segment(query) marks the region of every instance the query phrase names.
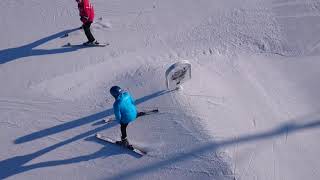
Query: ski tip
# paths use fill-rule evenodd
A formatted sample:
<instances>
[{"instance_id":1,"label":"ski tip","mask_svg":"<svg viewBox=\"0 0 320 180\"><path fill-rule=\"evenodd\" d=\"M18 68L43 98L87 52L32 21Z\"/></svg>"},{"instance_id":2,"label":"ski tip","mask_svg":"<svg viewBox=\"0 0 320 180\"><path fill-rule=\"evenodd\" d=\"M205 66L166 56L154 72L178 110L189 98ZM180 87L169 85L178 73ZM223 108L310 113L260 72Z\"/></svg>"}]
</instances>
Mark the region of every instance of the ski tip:
<instances>
[{"instance_id":1,"label":"ski tip","mask_svg":"<svg viewBox=\"0 0 320 180\"><path fill-rule=\"evenodd\" d=\"M111 118L105 119L104 120L105 123L109 123L116 120L115 119L114 117L109 117Z\"/></svg>"},{"instance_id":2,"label":"ski tip","mask_svg":"<svg viewBox=\"0 0 320 180\"><path fill-rule=\"evenodd\" d=\"M109 46L111 44L107 43L101 43L96 46L106 47L104 46Z\"/></svg>"},{"instance_id":3,"label":"ski tip","mask_svg":"<svg viewBox=\"0 0 320 180\"><path fill-rule=\"evenodd\" d=\"M97 133L96 136L97 138L101 138L103 136L101 134Z\"/></svg>"},{"instance_id":4,"label":"ski tip","mask_svg":"<svg viewBox=\"0 0 320 180\"><path fill-rule=\"evenodd\" d=\"M99 43L99 44L85 45L83 46L96 47L105 47L111 45L108 43Z\"/></svg>"},{"instance_id":5,"label":"ski tip","mask_svg":"<svg viewBox=\"0 0 320 180\"><path fill-rule=\"evenodd\" d=\"M144 150L139 150L143 153L141 154L147 155L147 152Z\"/></svg>"}]
</instances>

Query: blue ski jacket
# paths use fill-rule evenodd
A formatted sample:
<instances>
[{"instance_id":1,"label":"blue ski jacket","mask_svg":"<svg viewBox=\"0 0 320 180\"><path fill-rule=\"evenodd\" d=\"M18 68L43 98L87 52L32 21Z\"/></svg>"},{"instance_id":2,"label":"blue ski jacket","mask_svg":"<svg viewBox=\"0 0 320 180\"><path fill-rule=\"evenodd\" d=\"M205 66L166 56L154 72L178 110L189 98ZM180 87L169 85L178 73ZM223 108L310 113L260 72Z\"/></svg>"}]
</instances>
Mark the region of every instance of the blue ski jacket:
<instances>
[{"instance_id":1,"label":"blue ski jacket","mask_svg":"<svg viewBox=\"0 0 320 180\"><path fill-rule=\"evenodd\" d=\"M113 105L114 112L116 119L119 123L125 123L127 124L134 121L136 119L137 115L137 111L134 100L128 92L124 92L118 96Z\"/></svg>"}]
</instances>

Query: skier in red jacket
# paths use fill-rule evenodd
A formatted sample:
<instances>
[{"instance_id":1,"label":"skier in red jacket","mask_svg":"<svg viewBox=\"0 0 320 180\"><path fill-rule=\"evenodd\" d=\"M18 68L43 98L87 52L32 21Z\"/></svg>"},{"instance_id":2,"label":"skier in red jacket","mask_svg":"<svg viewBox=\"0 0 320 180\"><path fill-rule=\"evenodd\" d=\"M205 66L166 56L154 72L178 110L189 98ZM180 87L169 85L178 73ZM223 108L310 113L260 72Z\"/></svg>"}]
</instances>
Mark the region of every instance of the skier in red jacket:
<instances>
[{"instance_id":1,"label":"skier in red jacket","mask_svg":"<svg viewBox=\"0 0 320 180\"><path fill-rule=\"evenodd\" d=\"M92 5L89 1L90 0L76 0L77 4L78 2L78 6L80 18L83 24L82 27L88 40L89 41L82 44L86 45L95 45L99 44L95 39L92 34L90 30L90 27L93 22L94 18L94 9Z\"/></svg>"}]
</instances>

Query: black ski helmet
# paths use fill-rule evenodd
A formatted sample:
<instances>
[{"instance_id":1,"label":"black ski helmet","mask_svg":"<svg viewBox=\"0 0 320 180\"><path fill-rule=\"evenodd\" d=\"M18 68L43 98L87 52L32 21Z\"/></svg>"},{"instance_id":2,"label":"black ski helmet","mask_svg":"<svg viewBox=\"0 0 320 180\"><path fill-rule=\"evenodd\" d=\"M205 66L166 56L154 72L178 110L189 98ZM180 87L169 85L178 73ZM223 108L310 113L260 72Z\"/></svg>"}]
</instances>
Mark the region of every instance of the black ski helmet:
<instances>
[{"instance_id":1,"label":"black ski helmet","mask_svg":"<svg viewBox=\"0 0 320 180\"><path fill-rule=\"evenodd\" d=\"M116 98L122 93L122 89L118 86L114 86L110 88L110 94L115 98Z\"/></svg>"}]
</instances>

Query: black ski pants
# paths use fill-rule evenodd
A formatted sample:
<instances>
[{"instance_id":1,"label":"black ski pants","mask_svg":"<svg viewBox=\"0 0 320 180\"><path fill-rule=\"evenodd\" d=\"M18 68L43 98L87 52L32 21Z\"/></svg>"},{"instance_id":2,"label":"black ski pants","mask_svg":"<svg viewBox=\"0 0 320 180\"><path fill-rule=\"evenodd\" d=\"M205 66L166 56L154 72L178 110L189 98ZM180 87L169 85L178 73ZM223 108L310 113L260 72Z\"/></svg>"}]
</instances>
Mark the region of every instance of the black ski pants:
<instances>
[{"instance_id":1,"label":"black ski pants","mask_svg":"<svg viewBox=\"0 0 320 180\"><path fill-rule=\"evenodd\" d=\"M123 140L127 138L126 127L127 129L128 124L126 123L120 123L121 127L120 126L121 132L121 139Z\"/></svg>"},{"instance_id":2,"label":"black ski pants","mask_svg":"<svg viewBox=\"0 0 320 180\"><path fill-rule=\"evenodd\" d=\"M89 42L94 42L95 40L95 39L92 34L90 28L90 27L92 23L93 22L88 22L84 24L82 25L84 26L82 26L86 36Z\"/></svg>"},{"instance_id":3,"label":"black ski pants","mask_svg":"<svg viewBox=\"0 0 320 180\"><path fill-rule=\"evenodd\" d=\"M128 125L127 123L120 123L121 127L120 126L121 132L121 138L122 140L127 138L127 134L126 129ZM143 112L138 112L137 115L137 117L145 115L145 113Z\"/></svg>"}]
</instances>

